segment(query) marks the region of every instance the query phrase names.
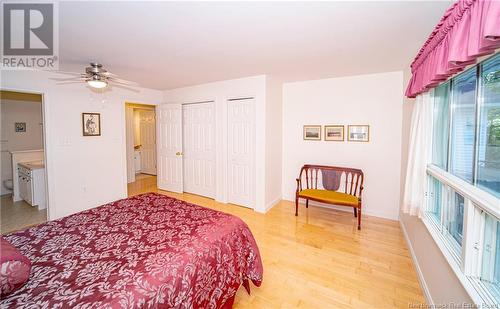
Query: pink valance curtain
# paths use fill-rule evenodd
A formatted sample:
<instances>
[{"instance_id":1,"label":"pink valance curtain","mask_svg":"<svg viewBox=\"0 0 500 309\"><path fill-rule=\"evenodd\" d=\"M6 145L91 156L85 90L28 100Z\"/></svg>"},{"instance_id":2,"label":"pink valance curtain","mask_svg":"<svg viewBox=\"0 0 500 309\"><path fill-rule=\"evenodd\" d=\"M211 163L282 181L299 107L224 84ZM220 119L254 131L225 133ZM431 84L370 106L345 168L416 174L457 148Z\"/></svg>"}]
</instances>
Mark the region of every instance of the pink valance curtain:
<instances>
[{"instance_id":1,"label":"pink valance curtain","mask_svg":"<svg viewBox=\"0 0 500 309\"><path fill-rule=\"evenodd\" d=\"M500 0L459 0L447 10L414 60L411 65L412 76L406 91L406 96L413 98L444 81L454 74L462 70L468 65L474 63L478 57L489 54L500 48Z\"/></svg>"}]
</instances>

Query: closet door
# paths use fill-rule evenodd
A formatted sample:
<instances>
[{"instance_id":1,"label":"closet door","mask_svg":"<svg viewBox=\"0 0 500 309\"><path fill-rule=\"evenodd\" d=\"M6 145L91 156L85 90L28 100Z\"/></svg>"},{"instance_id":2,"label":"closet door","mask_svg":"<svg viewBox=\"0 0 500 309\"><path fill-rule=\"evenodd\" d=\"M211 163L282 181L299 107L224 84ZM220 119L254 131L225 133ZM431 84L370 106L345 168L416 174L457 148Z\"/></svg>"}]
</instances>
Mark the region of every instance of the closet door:
<instances>
[{"instance_id":1,"label":"closet door","mask_svg":"<svg viewBox=\"0 0 500 309\"><path fill-rule=\"evenodd\" d=\"M206 103L200 103L183 105L183 166L184 172L183 176L184 182L184 191L212 198L215 198L215 127L214 102L208 102Z\"/></svg>"},{"instance_id":2,"label":"closet door","mask_svg":"<svg viewBox=\"0 0 500 309\"><path fill-rule=\"evenodd\" d=\"M157 163L158 171L157 184L160 189L181 193L183 192L182 151L182 108L180 104L163 104L156 107L156 111L158 124L157 127Z\"/></svg>"},{"instance_id":3,"label":"closet door","mask_svg":"<svg viewBox=\"0 0 500 309\"><path fill-rule=\"evenodd\" d=\"M254 204L255 178L254 164L255 152L255 126L254 121L255 117L254 106L254 99L239 99L235 100L228 100L228 202L239 205L253 208Z\"/></svg>"},{"instance_id":4,"label":"closet door","mask_svg":"<svg viewBox=\"0 0 500 309\"><path fill-rule=\"evenodd\" d=\"M147 174L156 175L156 147L155 116L155 112L152 110L141 110L139 115L140 125L141 156L141 172Z\"/></svg>"}]
</instances>

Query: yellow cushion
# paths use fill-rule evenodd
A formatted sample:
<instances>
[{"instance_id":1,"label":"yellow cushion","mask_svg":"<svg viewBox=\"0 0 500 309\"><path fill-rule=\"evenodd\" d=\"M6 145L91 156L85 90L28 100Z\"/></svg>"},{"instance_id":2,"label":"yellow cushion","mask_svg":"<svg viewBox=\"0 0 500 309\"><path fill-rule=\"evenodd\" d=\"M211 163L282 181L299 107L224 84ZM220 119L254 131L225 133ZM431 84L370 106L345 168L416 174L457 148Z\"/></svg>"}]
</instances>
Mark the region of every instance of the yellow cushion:
<instances>
[{"instance_id":1,"label":"yellow cushion","mask_svg":"<svg viewBox=\"0 0 500 309\"><path fill-rule=\"evenodd\" d=\"M351 205L355 206L358 205L358 198L352 195L344 193L333 191L326 190L310 189L306 189L299 192L299 197L319 199L328 203L336 204Z\"/></svg>"}]
</instances>

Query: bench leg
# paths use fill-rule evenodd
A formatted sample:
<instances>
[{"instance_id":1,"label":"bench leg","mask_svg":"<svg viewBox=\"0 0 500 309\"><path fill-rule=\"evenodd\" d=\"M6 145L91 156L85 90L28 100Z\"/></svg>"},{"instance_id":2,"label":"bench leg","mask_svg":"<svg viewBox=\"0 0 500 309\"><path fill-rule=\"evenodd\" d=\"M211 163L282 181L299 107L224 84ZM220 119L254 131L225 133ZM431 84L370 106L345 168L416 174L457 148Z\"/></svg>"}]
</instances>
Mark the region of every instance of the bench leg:
<instances>
[{"instance_id":1,"label":"bench leg","mask_svg":"<svg viewBox=\"0 0 500 309\"><path fill-rule=\"evenodd\" d=\"M307 198L306 200L306 208L308 208L308 204L309 200Z\"/></svg>"},{"instance_id":2,"label":"bench leg","mask_svg":"<svg viewBox=\"0 0 500 309\"><path fill-rule=\"evenodd\" d=\"M353 207L354 217L357 217L357 208L355 207Z\"/></svg>"},{"instance_id":3,"label":"bench leg","mask_svg":"<svg viewBox=\"0 0 500 309\"><path fill-rule=\"evenodd\" d=\"M299 201L298 197L296 197L295 202L296 209L295 214L295 216L298 216L298 199Z\"/></svg>"},{"instance_id":4,"label":"bench leg","mask_svg":"<svg viewBox=\"0 0 500 309\"><path fill-rule=\"evenodd\" d=\"M361 206L358 210L358 218L357 216L358 220L358 230L362 229L361 228Z\"/></svg>"}]
</instances>

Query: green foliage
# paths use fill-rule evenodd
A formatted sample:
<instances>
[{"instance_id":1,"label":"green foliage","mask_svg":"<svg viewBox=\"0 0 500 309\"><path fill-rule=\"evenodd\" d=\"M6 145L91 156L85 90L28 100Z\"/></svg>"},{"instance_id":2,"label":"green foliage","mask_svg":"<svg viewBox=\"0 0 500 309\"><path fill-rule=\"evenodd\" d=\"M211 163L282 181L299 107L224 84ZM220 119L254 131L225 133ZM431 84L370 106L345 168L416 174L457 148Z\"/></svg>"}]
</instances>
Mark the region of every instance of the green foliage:
<instances>
[{"instance_id":1,"label":"green foliage","mask_svg":"<svg viewBox=\"0 0 500 309\"><path fill-rule=\"evenodd\" d=\"M488 135L488 144L492 146L500 146L500 108L492 108L488 110L488 126L489 130Z\"/></svg>"}]
</instances>

